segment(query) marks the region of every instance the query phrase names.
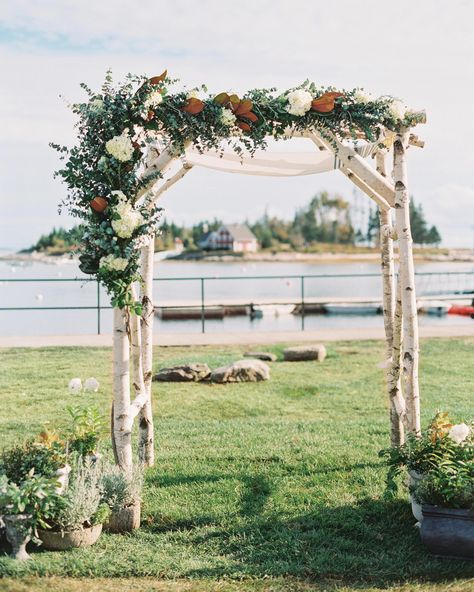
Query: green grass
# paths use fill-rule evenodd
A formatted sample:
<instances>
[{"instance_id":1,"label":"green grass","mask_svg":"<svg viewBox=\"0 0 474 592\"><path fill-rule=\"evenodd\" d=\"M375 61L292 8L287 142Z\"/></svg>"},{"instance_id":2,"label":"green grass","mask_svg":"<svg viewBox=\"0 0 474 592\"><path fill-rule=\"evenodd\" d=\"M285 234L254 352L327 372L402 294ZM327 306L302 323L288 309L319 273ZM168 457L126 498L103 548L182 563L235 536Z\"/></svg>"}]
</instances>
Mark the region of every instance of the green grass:
<instances>
[{"instance_id":1,"label":"green grass","mask_svg":"<svg viewBox=\"0 0 474 592\"><path fill-rule=\"evenodd\" d=\"M34 561L20 564L0 555L0 574L14 578L3 581L8 590L108 590L107 584L90 578L134 578L133 590L380 590L471 590L474 585L474 563L430 557L421 545L405 495L387 502L383 497L385 471L376 453L388 443L388 414L383 385L383 372L376 366L383 358L383 344L375 342L332 343L325 363L275 363L271 365L272 378L268 383L228 385L186 384L154 384L157 466L147 473L143 527L131 536L103 535L95 547L63 553L34 552ZM97 405L108 415L111 389L111 353L109 349L77 348L0 350L0 429L4 446L35 433L48 422L61 425L66 419L66 406L74 402ZM439 408L449 410L457 420L471 417L474 376L471 370L474 339L428 340L422 343L421 380L424 422ZM242 347L205 347L197 348L157 348L155 367L190 361L207 361L212 368L241 357ZM73 397L66 391L70 377L94 375L101 383L100 393ZM50 579L24 580L24 576L86 577L87 581L62 579L62 588L55 588ZM122 588L117 579L112 590L128 589L129 582ZM280 355L282 346L268 348Z\"/></svg>"}]
</instances>

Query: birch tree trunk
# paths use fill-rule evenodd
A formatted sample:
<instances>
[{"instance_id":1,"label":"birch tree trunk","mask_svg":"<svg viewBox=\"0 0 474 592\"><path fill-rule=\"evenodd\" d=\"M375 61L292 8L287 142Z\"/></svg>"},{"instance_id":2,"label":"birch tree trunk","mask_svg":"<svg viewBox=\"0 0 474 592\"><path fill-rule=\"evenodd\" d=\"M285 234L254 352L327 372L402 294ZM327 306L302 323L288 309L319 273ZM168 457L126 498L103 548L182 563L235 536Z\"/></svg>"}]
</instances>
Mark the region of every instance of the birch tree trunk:
<instances>
[{"instance_id":1,"label":"birch tree trunk","mask_svg":"<svg viewBox=\"0 0 474 592\"><path fill-rule=\"evenodd\" d=\"M132 454L131 427L129 419L130 401L130 345L128 321L129 310L116 307L113 310L113 396L112 419L112 435L116 462L122 469L127 470L132 467Z\"/></svg>"},{"instance_id":2,"label":"birch tree trunk","mask_svg":"<svg viewBox=\"0 0 474 592\"><path fill-rule=\"evenodd\" d=\"M401 389L399 377L400 373L400 348L401 308L395 313L394 267L393 246L393 232L391 212L379 207L380 223L381 263L383 283L383 311L386 342L385 352L386 360L386 381L390 407L391 444L396 447L404 442L404 426L405 404ZM379 151L376 155L377 170L383 177L387 177L387 171L386 152ZM395 321L400 324L395 327Z\"/></svg>"},{"instance_id":3,"label":"birch tree trunk","mask_svg":"<svg viewBox=\"0 0 474 592\"><path fill-rule=\"evenodd\" d=\"M144 386L147 397L147 401L140 411L139 416L139 459L146 466L154 466L154 430L152 410L152 371L153 349L153 327L154 317L153 290L154 234L148 244L142 247L141 258L141 271L143 283L141 292L143 308L141 320L141 357Z\"/></svg>"},{"instance_id":4,"label":"birch tree trunk","mask_svg":"<svg viewBox=\"0 0 474 592\"><path fill-rule=\"evenodd\" d=\"M420 405L418 376L419 354L419 344L417 310L413 254L409 212L410 201L407 180L406 151L409 140L409 133L405 130L398 133L394 145L394 169L396 226L398 238L399 252L399 270L401 285L401 298L403 314L403 345L402 358L406 405L407 405L407 429L416 434L420 434Z\"/></svg>"}]
</instances>

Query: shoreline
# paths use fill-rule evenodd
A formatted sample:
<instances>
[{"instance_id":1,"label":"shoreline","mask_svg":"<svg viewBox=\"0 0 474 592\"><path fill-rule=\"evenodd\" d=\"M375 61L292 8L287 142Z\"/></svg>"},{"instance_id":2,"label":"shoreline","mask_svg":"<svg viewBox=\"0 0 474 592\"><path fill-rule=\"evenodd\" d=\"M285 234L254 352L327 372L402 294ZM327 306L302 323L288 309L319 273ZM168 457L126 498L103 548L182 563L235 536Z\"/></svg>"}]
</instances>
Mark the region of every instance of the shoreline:
<instances>
[{"instance_id":1,"label":"shoreline","mask_svg":"<svg viewBox=\"0 0 474 592\"><path fill-rule=\"evenodd\" d=\"M200 263L204 262L221 263L250 263L254 262L297 263L337 263L360 262L378 262L380 258L380 252L376 251L361 253L314 253L284 252L270 253L266 252L254 253L248 253L244 255L197 255L192 253L163 259L156 258L155 262L189 262ZM0 255L0 261L12 262L39 263L54 265L72 263L77 263L78 259L70 254L52 255L36 252L30 253L13 253L6 255ZM429 253L415 252L414 257L415 261L434 262L474 262L474 250L464 249L453 249L445 253ZM394 259L398 259L397 254Z\"/></svg>"}]
</instances>

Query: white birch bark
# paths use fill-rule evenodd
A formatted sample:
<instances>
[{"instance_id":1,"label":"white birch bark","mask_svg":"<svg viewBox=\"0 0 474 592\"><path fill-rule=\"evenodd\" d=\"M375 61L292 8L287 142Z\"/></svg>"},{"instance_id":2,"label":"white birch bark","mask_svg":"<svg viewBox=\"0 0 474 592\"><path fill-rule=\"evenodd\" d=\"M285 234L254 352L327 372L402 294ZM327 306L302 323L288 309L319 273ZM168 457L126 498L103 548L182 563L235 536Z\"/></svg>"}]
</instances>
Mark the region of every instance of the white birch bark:
<instances>
[{"instance_id":1,"label":"white birch bark","mask_svg":"<svg viewBox=\"0 0 474 592\"><path fill-rule=\"evenodd\" d=\"M390 422L391 444L396 447L404 442L404 430L405 402L401 391L400 376L400 357L401 321L402 317L400 308L401 302L397 299L398 308L396 309L394 282L393 231L391 211L380 209L380 228L381 262L383 285L383 311L386 342L386 380L390 406ZM387 177L387 160L385 151L379 151L376 155L377 170L383 177Z\"/></svg>"},{"instance_id":2,"label":"white birch bark","mask_svg":"<svg viewBox=\"0 0 474 592\"><path fill-rule=\"evenodd\" d=\"M395 212L399 251L399 270L401 285L401 298L403 314L403 339L402 362L405 391L407 422L408 430L417 434L420 433L420 403L418 377L419 349L418 325L412 240L409 213L409 205L410 201L407 182L406 150L408 146L409 136L407 131L398 133L393 147L394 153L394 164L393 175L395 187Z\"/></svg>"},{"instance_id":3,"label":"white birch bark","mask_svg":"<svg viewBox=\"0 0 474 592\"><path fill-rule=\"evenodd\" d=\"M143 308L141 321L142 352L141 350L142 372L147 399L139 415L139 439L138 452L140 461L146 466L154 466L154 430L152 410L152 377L154 309L153 300L153 269L154 247L154 235L152 235L148 244L142 247L141 256L141 273L143 282L141 295Z\"/></svg>"},{"instance_id":4,"label":"white birch bark","mask_svg":"<svg viewBox=\"0 0 474 592\"><path fill-rule=\"evenodd\" d=\"M126 471L132 467L131 425L129 420L130 400L130 346L128 320L129 310L116 307L113 310L113 394L112 421L112 435L117 464Z\"/></svg>"}]
</instances>

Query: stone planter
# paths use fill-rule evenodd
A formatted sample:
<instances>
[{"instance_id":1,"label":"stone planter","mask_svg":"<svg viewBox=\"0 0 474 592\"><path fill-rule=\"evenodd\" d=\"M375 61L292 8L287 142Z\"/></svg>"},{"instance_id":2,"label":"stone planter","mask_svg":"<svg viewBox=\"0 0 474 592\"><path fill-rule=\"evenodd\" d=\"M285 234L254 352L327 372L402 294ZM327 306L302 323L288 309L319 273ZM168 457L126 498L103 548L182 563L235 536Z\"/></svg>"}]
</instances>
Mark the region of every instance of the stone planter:
<instances>
[{"instance_id":1,"label":"stone planter","mask_svg":"<svg viewBox=\"0 0 474 592\"><path fill-rule=\"evenodd\" d=\"M422 509L424 518L421 527L421 538L423 543L431 554L469 559L474 561L474 512L467 509L455 509L441 508L423 504Z\"/></svg>"},{"instance_id":2,"label":"stone planter","mask_svg":"<svg viewBox=\"0 0 474 592\"><path fill-rule=\"evenodd\" d=\"M414 497L410 491L410 499L412 511L413 515L417 521L421 524L423 520L422 506ZM408 470L408 484L410 488L416 486L423 478L423 474L413 470Z\"/></svg>"},{"instance_id":3,"label":"stone planter","mask_svg":"<svg viewBox=\"0 0 474 592\"><path fill-rule=\"evenodd\" d=\"M115 534L130 532L140 527L141 519L141 506L140 501L116 512L112 512L107 523L104 524L104 529L112 533L117 533Z\"/></svg>"},{"instance_id":4,"label":"stone planter","mask_svg":"<svg viewBox=\"0 0 474 592\"><path fill-rule=\"evenodd\" d=\"M31 558L26 549L26 544L30 541L32 532L31 525L31 515L18 514L16 515L4 515L3 518L6 529L6 537L12 548L11 557L17 560L26 560Z\"/></svg>"},{"instance_id":5,"label":"stone planter","mask_svg":"<svg viewBox=\"0 0 474 592\"><path fill-rule=\"evenodd\" d=\"M87 547L93 545L98 539L102 531L102 523L91 527L72 531L59 532L48 530L42 530L38 529L38 537L42 541L44 549L51 550L67 550L72 548Z\"/></svg>"},{"instance_id":6,"label":"stone planter","mask_svg":"<svg viewBox=\"0 0 474 592\"><path fill-rule=\"evenodd\" d=\"M71 471L71 466L67 464L60 468L56 472L56 479L59 484L56 488L56 492L61 495L66 489L69 482L69 475Z\"/></svg>"}]
</instances>

